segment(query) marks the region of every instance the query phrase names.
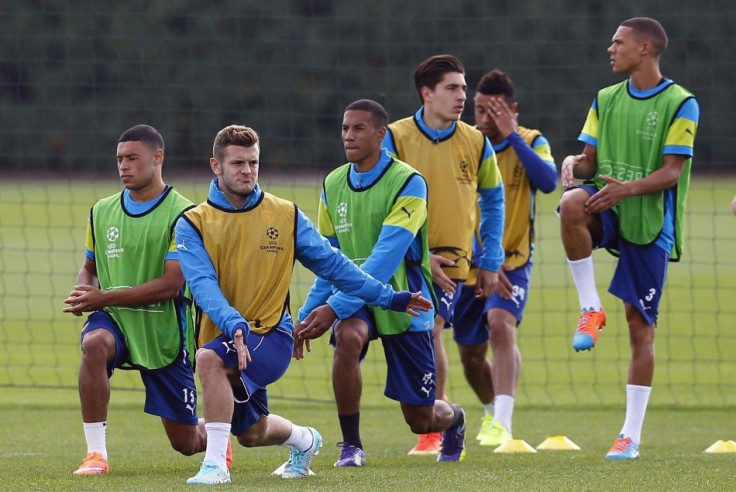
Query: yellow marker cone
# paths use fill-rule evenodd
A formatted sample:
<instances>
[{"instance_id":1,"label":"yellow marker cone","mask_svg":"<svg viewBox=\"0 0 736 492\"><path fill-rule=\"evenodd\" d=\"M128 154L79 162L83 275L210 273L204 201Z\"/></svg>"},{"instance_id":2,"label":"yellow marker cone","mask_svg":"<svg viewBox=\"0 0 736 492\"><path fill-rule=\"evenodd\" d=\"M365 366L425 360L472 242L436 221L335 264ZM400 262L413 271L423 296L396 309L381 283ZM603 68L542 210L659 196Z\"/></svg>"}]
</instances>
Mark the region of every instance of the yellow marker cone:
<instances>
[{"instance_id":1,"label":"yellow marker cone","mask_svg":"<svg viewBox=\"0 0 736 492\"><path fill-rule=\"evenodd\" d=\"M547 437L543 442L538 445L536 449L541 450L580 450L581 448L567 437L560 435Z\"/></svg>"},{"instance_id":2,"label":"yellow marker cone","mask_svg":"<svg viewBox=\"0 0 736 492\"><path fill-rule=\"evenodd\" d=\"M530 445L522 439L512 439L501 445L494 450L494 453L537 453L537 451Z\"/></svg>"},{"instance_id":3,"label":"yellow marker cone","mask_svg":"<svg viewBox=\"0 0 736 492\"><path fill-rule=\"evenodd\" d=\"M704 451L706 453L736 453L736 441L730 440L726 441L718 440Z\"/></svg>"}]
</instances>

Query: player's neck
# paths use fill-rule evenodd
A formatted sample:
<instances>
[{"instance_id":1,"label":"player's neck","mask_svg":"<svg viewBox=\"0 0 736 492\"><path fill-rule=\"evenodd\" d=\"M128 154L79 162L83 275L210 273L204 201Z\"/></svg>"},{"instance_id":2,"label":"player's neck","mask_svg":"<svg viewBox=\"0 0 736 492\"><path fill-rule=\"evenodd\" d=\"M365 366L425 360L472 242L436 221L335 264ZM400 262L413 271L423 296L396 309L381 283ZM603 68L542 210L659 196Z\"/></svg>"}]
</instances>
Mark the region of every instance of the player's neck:
<instances>
[{"instance_id":1,"label":"player's neck","mask_svg":"<svg viewBox=\"0 0 736 492\"><path fill-rule=\"evenodd\" d=\"M140 203L145 203L154 199L163 193L166 187L165 183L161 180L152 183L145 187L137 190L130 190L130 198L134 201Z\"/></svg>"},{"instance_id":2,"label":"player's neck","mask_svg":"<svg viewBox=\"0 0 736 492\"><path fill-rule=\"evenodd\" d=\"M365 173L373 170L381 159L381 154L380 149L358 162L353 162L354 168L356 172L361 173Z\"/></svg>"},{"instance_id":3,"label":"player's neck","mask_svg":"<svg viewBox=\"0 0 736 492\"><path fill-rule=\"evenodd\" d=\"M491 138L486 135L489 139L490 140L492 145L495 146L499 145L504 142L507 138L503 138L500 134L496 134L495 136Z\"/></svg>"},{"instance_id":4,"label":"player's neck","mask_svg":"<svg viewBox=\"0 0 736 492\"><path fill-rule=\"evenodd\" d=\"M658 66L657 66L635 71L630 74L630 78L632 87L640 91L643 91L651 89L657 86L662 81L662 75Z\"/></svg>"},{"instance_id":5,"label":"player's neck","mask_svg":"<svg viewBox=\"0 0 736 492\"><path fill-rule=\"evenodd\" d=\"M425 104L423 113L422 118L424 122L430 129L435 130L444 130L449 129L455 120L449 120L432 111L433 110L426 105Z\"/></svg>"}]
</instances>

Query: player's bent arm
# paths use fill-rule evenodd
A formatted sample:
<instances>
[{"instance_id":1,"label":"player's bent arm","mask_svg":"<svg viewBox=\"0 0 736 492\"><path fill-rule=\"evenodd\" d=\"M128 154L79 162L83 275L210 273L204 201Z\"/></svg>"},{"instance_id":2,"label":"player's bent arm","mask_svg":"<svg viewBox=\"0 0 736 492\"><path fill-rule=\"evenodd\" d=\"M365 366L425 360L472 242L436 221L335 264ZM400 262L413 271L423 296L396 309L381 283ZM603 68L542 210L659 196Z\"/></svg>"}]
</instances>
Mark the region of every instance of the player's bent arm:
<instances>
[{"instance_id":1,"label":"player's bent arm","mask_svg":"<svg viewBox=\"0 0 736 492\"><path fill-rule=\"evenodd\" d=\"M359 267L381 282L388 283L404 259L409 248L415 236L412 232L404 228L390 225L384 225L378 239L366 261ZM362 300L342 292L338 292L326 301L339 319L345 319L351 316L366 303Z\"/></svg>"},{"instance_id":2,"label":"player's bent arm","mask_svg":"<svg viewBox=\"0 0 736 492\"><path fill-rule=\"evenodd\" d=\"M602 189L587 199L585 203L585 212L590 213L597 213L609 209L628 197L636 195L644 195L654 193L671 188L676 184L681 174L688 156L671 154L664 156L663 166L644 178L632 181L622 181L609 176L600 175L600 179L606 184Z\"/></svg>"},{"instance_id":3,"label":"player's bent arm","mask_svg":"<svg viewBox=\"0 0 736 492\"><path fill-rule=\"evenodd\" d=\"M361 269L381 282L388 283L392 278L399 266L408 257L421 258L421 252L411 251L418 233L427 221L427 183L421 175L415 174L408 180L383 221L380 233ZM364 305L364 301L339 291L327 301L340 320L351 316Z\"/></svg>"},{"instance_id":4,"label":"player's bent arm","mask_svg":"<svg viewBox=\"0 0 736 492\"><path fill-rule=\"evenodd\" d=\"M79 284L74 287L69 296L64 302L70 306L62 311L79 315L83 312L97 311L106 307L117 306L134 306L147 305L166 300L175 298L179 295L183 282L183 277L177 260L170 260L165 262L164 269L164 275L130 288L122 288L102 290L91 284Z\"/></svg>"},{"instance_id":5,"label":"player's bent arm","mask_svg":"<svg viewBox=\"0 0 736 492\"><path fill-rule=\"evenodd\" d=\"M683 172L684 165L689 156L669 154L663 157L663 166L644 178L632 181L626 183L630 195L644 195L654 193L671 188L676 185Z\"/></svg>"},{"instance_id":6,"label":"player's bent arm","mask_svg":"<svg viewBox=\"0 0 736 492\"><path fill-rule=\"evenodd\" d=\"M106 306L130 306L145 305L178 297L184 282L183 276L178 260L169 260L164 262L164 274L161 276L134 287L122 289L107 290L103 292Z\"/></svg>"},{"instance_id":7,"label":"player's bent arm","mask_svg":"<svg viewBox=\"0 0 736 492\"><path fill-rule=\"evenodd\" d=\"M382 308L395 310L394 298L396 293L390 285L385 285L364 272L338 250L332 247L327 239L318 233L310 219L299 209L297 222L296 258L307 268L320 277L326 280L343 292L358 297L369 304L378 306Z\"/></svg>"},{"instance_id":8,"label":"player's bent arm","mask_svg":"<svg viewBox=\"0 0 736 492\"><path fill-rule=\"evenodd\" d=\"M508 139L514 151L526 170L529 179L532 185L544 193L551 193L556 188L557 182L557 171L554 162L544 160L541 155L524 140L518 132L512 132ZM548 151L549 147L548 143L541 134L534 143L536 145L538 141Z\"/></svg>"}]
</instances>

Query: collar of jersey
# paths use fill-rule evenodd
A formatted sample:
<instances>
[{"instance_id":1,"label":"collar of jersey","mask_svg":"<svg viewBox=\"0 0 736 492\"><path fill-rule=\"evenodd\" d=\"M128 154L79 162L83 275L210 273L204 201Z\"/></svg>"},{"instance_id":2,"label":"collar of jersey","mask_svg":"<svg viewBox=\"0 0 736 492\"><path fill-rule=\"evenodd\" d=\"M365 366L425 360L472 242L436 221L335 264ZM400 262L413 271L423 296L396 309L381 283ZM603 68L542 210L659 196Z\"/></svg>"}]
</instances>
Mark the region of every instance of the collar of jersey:
<instances>
[{"instance_id":1,"label":"collar of jersey","mask_svg":"<svg viewBox=\"0 0 736 492\"><path fill-rule=\"evenodd\" d=\"M371 170L364 172L356 172L354 163L350 163L349 179L352 186L358 189L366 188L372 185L382 174L387 165L391 162L392 158L388 153L386 148L381 148L381 155L376 165Z\"/></svg>"},{"instance_id":2,"label":"collar of jersey","mask_svg":"<svg viewBox=\"0 0 736 492\"><path fill-rule=\"evenodd\" d=\"M650 89L643 90L639 90L634 87L631 82L631 78L629 78L627 82L628 90L630 94L636 98L648 98L660 92L674 83L671 79L664 78L654 87Z\"/></svg>"},{"instance_id":3,"label":"collar of jersey","mask_svg":"<svg viewBox=\"0 0 736 492\"><path fill-rule=\"evenodd\" d=\"M424 107L422 106L415 114L415 120L418 124L421 130L434 141L441 141L447 138L455 131L457 123L453 121L449 128L445 129L437 130L431 128L425 123L423 119Z\"/></svg>"}]
</instances>

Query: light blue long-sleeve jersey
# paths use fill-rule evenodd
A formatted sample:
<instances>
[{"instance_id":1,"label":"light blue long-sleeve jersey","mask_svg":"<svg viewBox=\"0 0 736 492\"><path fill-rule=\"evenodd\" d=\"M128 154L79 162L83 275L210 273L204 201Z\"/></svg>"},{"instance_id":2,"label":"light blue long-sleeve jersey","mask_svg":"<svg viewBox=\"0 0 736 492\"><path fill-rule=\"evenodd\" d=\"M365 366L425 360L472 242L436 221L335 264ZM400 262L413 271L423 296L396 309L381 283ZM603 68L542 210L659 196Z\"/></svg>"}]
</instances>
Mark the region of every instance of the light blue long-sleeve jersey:
<instances>
[{"instance_id":1,"label":"light blue long-sleeve jersey","mask_svg":"<svg viewBox=\"0 0 736 492\"><path fill-rule=\"evenodd\" d=\"M337 250L331 246L328 240L318 233L310 219L298 210L296 233L295 258L307 268L320 277L324 277L341 290L362 299L366 302L386 309L390 307L395 293L390 285L385 285L368 275ZM237 325L246 326L246 332L251 329L238 310L231 306L221 291L214 266L204 246L202 238L194 227L185 218L180 218L175 227L177 248L182 271L197 304L207 314L226 336L232 338ZM207 200L220 208L235 209L218 187L217 177L211 182ZM258 184L253 192L247 197L243 209L251 208L257 204L263 192ZM280 328L293 331L291 316L286 312L279 324Z\"/></svg>"}]
</instances>

